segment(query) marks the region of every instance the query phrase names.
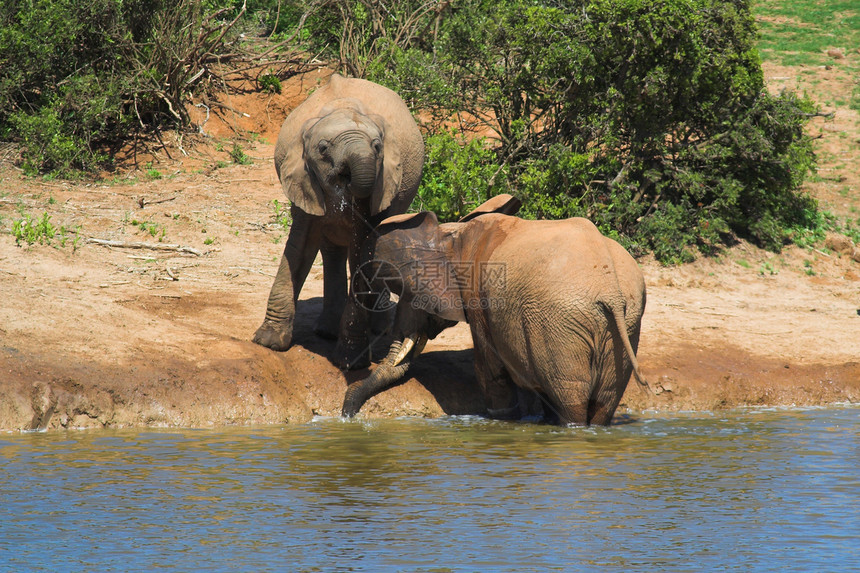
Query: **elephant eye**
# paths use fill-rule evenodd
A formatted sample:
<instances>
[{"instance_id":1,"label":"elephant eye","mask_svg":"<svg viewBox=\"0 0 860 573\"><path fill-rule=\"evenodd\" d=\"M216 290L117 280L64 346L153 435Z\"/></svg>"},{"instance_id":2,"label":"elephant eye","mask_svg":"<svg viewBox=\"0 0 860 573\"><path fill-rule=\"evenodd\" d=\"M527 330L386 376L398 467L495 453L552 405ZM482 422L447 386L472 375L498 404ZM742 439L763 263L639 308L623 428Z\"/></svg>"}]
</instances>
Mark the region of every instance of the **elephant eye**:
<instances>
[{"instance_id":1,"label":"elephant eye","mask_svg":"<svg viewBox=\"0 0 860 573\"><path fill-rule=\"evenodd\" d=\"M379 154L381 152L382 148L382 144L380 140L375 138L372 142L372 146L375 152L375 153Z\"/></svg>"},{"instance_id":2,"label":"elephant eye","mask_svg":"<svg viewBox=\"0 0 860 573\"><path fill-rule=\"evenodd\" d=\"M325 155L328 151L329 147L329 143L327 141L323 140L318 143L318 149L320 154Z\"/></svg>"}]
</instances>

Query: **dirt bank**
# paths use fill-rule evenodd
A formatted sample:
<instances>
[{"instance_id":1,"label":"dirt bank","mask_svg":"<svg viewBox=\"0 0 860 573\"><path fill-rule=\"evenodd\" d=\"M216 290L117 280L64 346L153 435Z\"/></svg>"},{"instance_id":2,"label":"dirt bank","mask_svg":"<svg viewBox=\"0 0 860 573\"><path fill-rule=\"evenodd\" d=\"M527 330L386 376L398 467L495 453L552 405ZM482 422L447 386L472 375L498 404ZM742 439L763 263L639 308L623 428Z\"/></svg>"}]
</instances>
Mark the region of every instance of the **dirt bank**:
<instances>
[{"instance_id":1,"label":"dirt bank","mask_svg":"<svg viewBox=\"0 0 860 573\"><path fill-rule=\"evenodd\" d=\"M321 305L322 267L316 264L301 296L294 348L279 354L249 343L260 322L285 238L285 231L276 221L272 200L284 202L271 162L275 135L285 114L317 80L313 75L287 82L283 96L249 94L232 98L226 104L249 115L210 118L201 137L172 141L163 149L127 158L123 176L103 185L26 179L6 162L0 177L0 431L36 428L148 426L196 426L298 422L338 413L347 383L368 373L342 373L327 360L332 344L312 335L314 321ZM664 268L650 260L641 261L649 289L639 354L643 370L659 394L650 397L632 385L618 413L646 416L648 411L731 408L748 405L817 405L860 400L860 264L851 259L851 246L832 244L829 250L790 249L778 256L741 244L721 256L678 268ZM482 407L471 366L469 329L461 324L430 343L406 383L372 400L361 412L367 416L481 413ZM8 230L25 213L37 219L45 213L67 229L65 244L18 246ZM171 250L135 249L87 242L88 238L155 244ZM238 132L252 165L229 163L228 153ZM378 355L382 355L386 341L378 341Z\"/></svg>"}]
</instances>

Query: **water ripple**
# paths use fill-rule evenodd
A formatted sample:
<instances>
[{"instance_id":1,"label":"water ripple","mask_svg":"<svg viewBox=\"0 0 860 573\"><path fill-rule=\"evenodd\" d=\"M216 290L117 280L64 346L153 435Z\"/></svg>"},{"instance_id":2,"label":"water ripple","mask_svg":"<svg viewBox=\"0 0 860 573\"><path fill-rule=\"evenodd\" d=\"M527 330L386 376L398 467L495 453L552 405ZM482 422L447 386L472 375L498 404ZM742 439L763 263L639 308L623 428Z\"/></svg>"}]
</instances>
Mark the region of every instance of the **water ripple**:
<instances>
[{"instance_id":1,"label":"water ripple","mask_svg":"<svg viewBox=\"0 0 860 573\"><path fill-rule=\"evenodd\" d=\"M849 570L859 567L860 508L860 410L846 408L651 417L608 428L562 428L461 417L432 420L354 421L322 418L303 426L225 430L117 431L24 434L0 436L0 569L11 571L97 570L426 571L566 571L586 568L691 571L711 570Z\"/></svg>"}]
</instances>

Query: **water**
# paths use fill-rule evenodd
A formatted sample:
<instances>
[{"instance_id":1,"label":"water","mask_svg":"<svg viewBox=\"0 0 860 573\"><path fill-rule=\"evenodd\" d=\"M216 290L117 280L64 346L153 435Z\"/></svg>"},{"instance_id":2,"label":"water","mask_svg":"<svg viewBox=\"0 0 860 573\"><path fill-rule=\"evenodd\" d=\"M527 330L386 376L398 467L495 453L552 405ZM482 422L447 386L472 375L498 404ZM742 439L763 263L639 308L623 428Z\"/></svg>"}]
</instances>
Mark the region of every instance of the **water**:
<instances>
[{"instance_id":1,"label":"water","mask_svg":"<svg viewBox=\"0 0 860 573\"><path fill-rule=\"evenodd\" d=\"M637 419L611 428L573 429L462 418L360 422L323 419L302 426L216 430L108 431L0 435L0 571L576 571L584 569L658 571L843 571L860 569L860 410L847 408L798 411L755 411Z\"/></svg>"}]
</instances>

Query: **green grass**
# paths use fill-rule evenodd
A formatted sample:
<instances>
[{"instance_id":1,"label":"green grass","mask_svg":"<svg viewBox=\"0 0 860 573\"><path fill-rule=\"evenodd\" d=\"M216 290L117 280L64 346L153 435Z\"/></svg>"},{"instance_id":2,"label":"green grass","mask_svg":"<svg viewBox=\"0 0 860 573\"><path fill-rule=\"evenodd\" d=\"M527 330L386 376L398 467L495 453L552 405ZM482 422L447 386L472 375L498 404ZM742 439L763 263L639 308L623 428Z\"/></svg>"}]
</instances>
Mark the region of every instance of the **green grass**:
<instances>
[{"instance_id":1,"label":"green grass","mask_svg":"<svg viewBox=\"0 0 860 573\"><path fill-rule=\"evenodd\" d=\"M51 217L46 211L40 218L34 219L27 213L22 218L13 222L12 234L16 241L16 245L21 246L24 242L28 245L33 245L37 243L43 245L50 245L56 240L60 247L64 247L71 238L73 250L76 250L81 240L79 226L72 230L68 230L65 226L55 227L51 222Z\"/></svg>"},{"instance_id":2,"label":"green grass","mask_svg":"<svg viewBox=\"0 0 860 573\"><path fill-rule=\"evenodd\" d=\"M274 212L273 219L285 232L289 232L291 221L291 217L289 205L282 203L275 199L272 202Z\"/></svg>"},{"instance_id":3,"label":"green grass","mask_svg":"<svg viewBox=\"0 0 860 573\"><path fill-rule=\"evenodd\" d=\"M244 165L249 165L253 163L253 161L250 156L248 156L241 146L235 142L230 152L230 156L233 162L237 164Z\"/></svg>"},{"instance_id":4,"label":"green grass","mask_svg":"<svg viewBox=\"0 0 860 573\"><path fill-rule=\"evenodd\" d=\"M763 58L786 66L809 65L823 65L834 61L827 53L828 48L842 48L845 53L860 46L860 3L856 0L796 0L789 2L782 0L759 0L752 5L762 34L759 46Z\"/></svg>"},{"instance_id":5,"label":"green grass","mask_svg":"<svg viewBox=\"0 0 860 573\"><path fill-rule=\"evenodd\" d=\"M149 221L139 221L136 219L131 220L131 224L137 227L142 231L147 232L153 237L158 236L159 243L163 241L166 234L166 230L162 225Z\"/></svg>"}]
</instances>

